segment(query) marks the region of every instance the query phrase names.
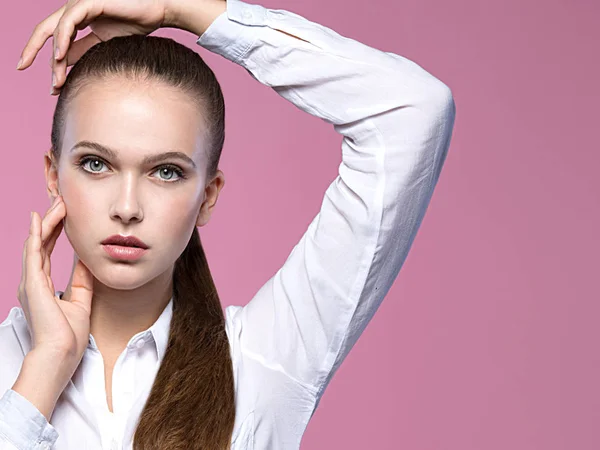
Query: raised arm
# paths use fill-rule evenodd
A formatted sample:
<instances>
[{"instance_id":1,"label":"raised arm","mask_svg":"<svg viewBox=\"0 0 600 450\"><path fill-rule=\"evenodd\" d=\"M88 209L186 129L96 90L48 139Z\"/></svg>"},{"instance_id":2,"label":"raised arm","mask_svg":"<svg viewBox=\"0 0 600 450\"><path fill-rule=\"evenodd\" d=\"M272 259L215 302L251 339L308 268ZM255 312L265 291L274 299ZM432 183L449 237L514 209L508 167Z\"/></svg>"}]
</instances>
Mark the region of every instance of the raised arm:
<instances>
[{"instance_id":1,"label":"raised arm","mask_svg":"<svg viewBox=\"0 0 600 450\"><path fill-rule=\"evenodd\" d=\"M332 30L288 11L271 9L237 0L227 0L227 8L197 40L198 44L244 67L251 76L303 110L331 124L342 137L342 160L338 175L325 192L320 210L281 268L260 289L247 305L228 307L233 330L239 338L239 351L265 368L281 372L313 393L318 401L328 383L371 319L389 290L406 258L430 201L449 147L455 114L455 105L449 88L414 62L396 54L381 51L340 35Z\"/></svg>"}]
</instances>

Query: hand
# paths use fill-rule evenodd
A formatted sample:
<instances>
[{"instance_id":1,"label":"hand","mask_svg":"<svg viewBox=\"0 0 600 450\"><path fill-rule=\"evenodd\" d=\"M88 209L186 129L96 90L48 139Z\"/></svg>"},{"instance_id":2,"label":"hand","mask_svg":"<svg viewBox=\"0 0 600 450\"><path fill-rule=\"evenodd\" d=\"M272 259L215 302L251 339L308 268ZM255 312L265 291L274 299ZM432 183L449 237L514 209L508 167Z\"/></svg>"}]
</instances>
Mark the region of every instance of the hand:
<instances>
[{"instance_id":1,"label":"hand","mask_svg":"<svg viewBox=\"0 0 600 450\"><path fill-rule=\"evenodd\" d=\"M76 63L87 50L98 43L119 36L138 34L149 34L162 26L170 26L171 10L167 8L168 0L70 0L60 8L37 25L22 52L22 63L18 68L22 70L30 66L49 37L53 35L54 49L50 64L55 82L51 94L57 94L66 77L66 68ZM90 33L76 42L77 32L88 26L92 29ZM53 55L58 51L58 57Z\"/></svg>"},{"instance_id":2,"label":"hand","mask_svg":"<svg viewBox=\"0 0 600 450\"><path fill-rule=\"evenodd\" d=\"M37 354L62 355L68 367L64 368L69 378L78 366L89 339L91 306L93 290L93 275L81 261L77 260L70 285L70 301L62 300L55 295L55 288L51 278L51 269L50 258L56 242L63 229L63 219L66 215L66 208L61 196L57 196L52 206L42 219L36 211L32 213L29 235L25 242L22 263L22 276L17 295L25 315L29 331L32 337L32 348Z\"/></svg>"}]
</instances>

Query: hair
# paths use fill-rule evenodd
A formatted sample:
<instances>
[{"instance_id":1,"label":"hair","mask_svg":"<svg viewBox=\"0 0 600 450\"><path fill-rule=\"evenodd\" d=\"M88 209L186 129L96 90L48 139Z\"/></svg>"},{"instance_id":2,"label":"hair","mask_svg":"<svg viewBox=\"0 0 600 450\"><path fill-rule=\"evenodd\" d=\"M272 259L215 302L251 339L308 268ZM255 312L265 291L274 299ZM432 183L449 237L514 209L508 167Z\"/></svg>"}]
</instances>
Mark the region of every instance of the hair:
<instances>
[{"instance_id":1,"label":"hair","mask_svg":"<svg viewBox=\"0 0 600 450\"><path fill-rule=\"evenodd\" d=\"M229 449L235 420L234 381L229 342L225 329L225 319L197 228L195 227L185 249L176 261L173 273L173 313L166 352L137 425L133 445L134 450L145 449ZM60 91L54 114L51 133L52 155L57 162L60 156L66 109L82 87L113 78L123 78L134 81L163 82L180 89L196 102L205 122L208 153L207 175L210 180L216 173L225 137L224 123L225 109L223 94L214 73L195 51L169 38L143 35L131 35L111 39L94 45L72 66Z\"/></svg>"}]
</instances>

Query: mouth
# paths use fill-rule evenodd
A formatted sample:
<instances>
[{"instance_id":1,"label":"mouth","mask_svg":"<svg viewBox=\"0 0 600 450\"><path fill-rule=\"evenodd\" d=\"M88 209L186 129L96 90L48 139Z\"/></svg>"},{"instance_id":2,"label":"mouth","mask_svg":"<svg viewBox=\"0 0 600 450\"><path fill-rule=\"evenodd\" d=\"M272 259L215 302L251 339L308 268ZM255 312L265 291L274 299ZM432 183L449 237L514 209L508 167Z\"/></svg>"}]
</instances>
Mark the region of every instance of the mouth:
<instances>
[{"instance_id":1,"label":"mouth","mask_svg":"<svg viewBox=\"0 0 600 450\"><path fill-rule=\"evenodd\" d=\"M104 249L112 258L120 260L127 260L131 261L136 260L143 256L148 250L139 247L125 246L114 245L108 244L103 244Z\"/></svg>"},{"instance_id":2,"label":"mouth","mask_svg":"<svg viewBox=\"0 0 600 450\"><path fill-rule=\"evenodd\" d=\"M112 235L105 239L101 244L106 245L111 245L125 247L130 247L144 249L148 249L148 245L146 244L140 239L135 236L131 235L127 236L119 235Z\"/></svg>"},{"instance_id":3,"label":"mouth","mask_svg":"<svg viewBox=\"0 0 600 450\"><path fill-rule=\"evenodd\" d=\"M127 260L132 261L138 259L144 255L149 247L142 241L138 238L134 236L113 235L101 242L104 249L112 258L120 260Z\"/></svg>"}]
</instances>

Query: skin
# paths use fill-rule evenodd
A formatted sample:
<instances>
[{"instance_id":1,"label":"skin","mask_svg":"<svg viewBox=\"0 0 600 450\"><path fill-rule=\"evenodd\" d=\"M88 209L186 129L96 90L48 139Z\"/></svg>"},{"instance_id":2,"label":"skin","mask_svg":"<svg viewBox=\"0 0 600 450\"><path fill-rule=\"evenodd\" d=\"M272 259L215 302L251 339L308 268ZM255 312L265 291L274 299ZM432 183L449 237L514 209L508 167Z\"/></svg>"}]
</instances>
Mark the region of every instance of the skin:
<instances>
[{"instance_id":1,"label":"skin","mask_svg":"<svg viewBox=\"0 0 600 450\"><path fill-rule=\"evenodd\" d=\"M185 248L194 228L208 223L224 183L224 176L221 170L209 181L206 174L207 160L203 117L197 106L181 91L156 81L133 82L120 77L103 81L95 81L82 89L70 105L66 118L62 152L59 161L54 161L50 152L44 155L47 190L51 201L60 194L65 205L64 231L76 254L94 276L90 329L104 360L107 400L112 412L111 390L113 366L133 335L150 327L157 319L172 296L172 275L175 262ZM106 253L100 242L112 234L135 235L150 247L141 259L131 262L116 261ZM193 160L196 168L174 157L145 167L142 163L143 157L168 151L180 151ZM118 158L111 158L91 148L70 149L81 140L97 142L114 150ZM164 171L165 164L178 166L187 178L176 182L179 176L174 170ZM92 155L100 160L89 160L80 168L75 164L85 155ZM62 296L68 302L71 294L71 281Z\"/></svg>"},{"instance_id":2,"label":"skin","mask_svg":"<svg viewBox=\"0 0 600 450\"><path fill-rule=\"evenodd\" d=\"M50 152L44 157L48 194L54 205L42 217L33 211L29 234L24 246L22 276L17 295L27 319L34 345L25 357L19 375L12 388L32 403L49 420L58 398L79 364L91 331L104 357L107 400L112 411L110 390L113 364L132 335L150 326L158 317L170 296L170 281L175 258L191 234L193 225L202 226L207 223L225 180L221 171L208 181L201 164L182 185L161 187L143 167L139 166L142 155L176 148L199 162L201 158L198 128L189 125L193 118L200 119L202 111L190 112L190 106L182 95L161 85L161 90L150 89L149 85L126 85L123 80L110 80L113 103L96 95L98 102L92 101L93 92L83 92L76 106L79 112L70 116L64 137L70 144L79 139L95 140L113 147L117 154L107 165L94 170L110 172L91 180L75 170L68 153L61 155L60 161L53 161ZM116 36L147 34L161 27L179 28L200 37L226 8L225 0L104 0L92 1L70 0L37 25L23 50L17 69L24 70L30 67L46 41L53 36L53 56L50 62L54 83L51 93L56 95L65 81L67 67L74 64L91 46ZM134 264L116 263L101 255L99 242L111 233L136 234L151 247L145 258ZM55 296L50 274L50 256L57 238L64 229L75 251L72 273L62 301ZM168 128L158 119L168 116L167 111L181 114L183 122L171 119L172 127ZM169 210L178 212L174 230L163 205L172 203L178 206ZM77 31L87 25L91 32L76 41ZM145 99L139 96L140 90L154 94Z\"/></svg>"}]
</instances>

